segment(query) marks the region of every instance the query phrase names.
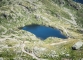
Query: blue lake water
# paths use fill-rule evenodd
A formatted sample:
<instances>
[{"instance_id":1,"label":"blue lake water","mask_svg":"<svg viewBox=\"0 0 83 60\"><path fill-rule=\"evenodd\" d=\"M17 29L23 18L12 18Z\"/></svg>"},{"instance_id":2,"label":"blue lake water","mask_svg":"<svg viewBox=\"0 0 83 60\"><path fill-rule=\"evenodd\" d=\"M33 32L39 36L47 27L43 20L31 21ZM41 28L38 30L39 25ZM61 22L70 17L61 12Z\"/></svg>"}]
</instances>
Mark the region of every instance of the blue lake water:
<instances>
[{"instance_id":1,"label":"blue lake water","mask_svg":"<svg viewBox=\"0 0 83 60\"><path fill-rule=\"evenodd\" d=\"M21 29L28 31L32 33L37 37L41 39L45 39L49 37L56 37L64 39L68 38L67 37L61 33L58 29L54 29L50 27L43 26L39 25L27 25L29 26L25 26Z\"/></svg>"},{"instance_id":2,"label":"blue lake water","mask_svg":"<svg viewBox=\"0 0 83 60\"><path fill-rule=\"evenodd\" d=\"M83 0L73 0L73 1L83 4Z\"/></svg>"}]
</instances>

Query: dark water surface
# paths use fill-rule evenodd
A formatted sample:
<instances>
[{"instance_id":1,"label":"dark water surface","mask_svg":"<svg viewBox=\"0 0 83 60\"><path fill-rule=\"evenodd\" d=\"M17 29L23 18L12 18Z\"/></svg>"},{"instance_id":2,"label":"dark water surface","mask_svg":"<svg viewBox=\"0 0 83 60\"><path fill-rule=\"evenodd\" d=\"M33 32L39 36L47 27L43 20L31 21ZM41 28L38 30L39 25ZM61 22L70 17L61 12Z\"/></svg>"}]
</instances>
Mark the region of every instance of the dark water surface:
<instances>
[{"instance_id":1,"label":"dark water surface","mask_svg":"<svg viewBox=\"0 0 83 60\"><path fill-rule=\"evenodd\" d=\"M73 0L73 1L83 4L83 0Z\"/></svg>"},{"instance_id":2,"label":"dark water surface","mask_svg":"<svg viewBox=\"0 0 83 60\"><path fill-rule=\"evenodd\" d=\"M64 39L68 38L64 35L62 34L61 33L58 29L54 29L50 27L43 26L39 25L27 25L29 26L24 26L22 29L30 32L37 36L37 37L41 39L45 39L49 37L56 37Z\"/></svg>"}]
</instances>

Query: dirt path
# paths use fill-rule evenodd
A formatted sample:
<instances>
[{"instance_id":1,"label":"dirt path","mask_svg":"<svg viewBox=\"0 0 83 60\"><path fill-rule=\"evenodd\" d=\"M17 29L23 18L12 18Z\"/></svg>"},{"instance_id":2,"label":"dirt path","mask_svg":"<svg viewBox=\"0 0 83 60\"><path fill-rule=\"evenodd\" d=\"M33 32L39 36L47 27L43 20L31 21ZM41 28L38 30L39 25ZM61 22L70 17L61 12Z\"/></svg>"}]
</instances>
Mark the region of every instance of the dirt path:
<instances>
[{"instance_id":1,"label":"dirt path","mask_svg":"<svg viewBox=\"0 0 83 60\"><path fill-rule=\"evenodd\" d=\"M64 41L56 43L49 44L53 46L55 45L58 45L64 43L68 42L67 41Z\"/></svg>"},{"instance_id":2,"label":"dirt path","mask_svg":"<svg viewBox=\"0 0 83 60\"><path fill-rule=\"evenodd\" d=\"M21 45L22 52L23 52L31 56L37 60L41 60L32 52L33 53L26 52L24 48L25 48L25 44L23 42Z\"/></svg>"}]
</instances>

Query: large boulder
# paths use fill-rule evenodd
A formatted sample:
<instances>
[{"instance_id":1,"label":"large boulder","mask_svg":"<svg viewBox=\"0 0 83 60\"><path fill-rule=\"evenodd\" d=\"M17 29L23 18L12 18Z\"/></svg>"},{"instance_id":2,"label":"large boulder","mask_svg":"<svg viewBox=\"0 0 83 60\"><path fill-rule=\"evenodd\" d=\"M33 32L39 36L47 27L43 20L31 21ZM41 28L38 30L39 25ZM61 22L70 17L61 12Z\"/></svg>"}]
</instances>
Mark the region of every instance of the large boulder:
<instances>
[{"instance_id":1,"label":"large boulder","mask_svg":"<svg viewBox=\"0 0 83 60\"><path fill-rule=\"evenodd\" d=\"M83 45L83 42L81 41L79 41L73 45L72 48L74 50L80 49Z\"/></svg>"}]
</instances>

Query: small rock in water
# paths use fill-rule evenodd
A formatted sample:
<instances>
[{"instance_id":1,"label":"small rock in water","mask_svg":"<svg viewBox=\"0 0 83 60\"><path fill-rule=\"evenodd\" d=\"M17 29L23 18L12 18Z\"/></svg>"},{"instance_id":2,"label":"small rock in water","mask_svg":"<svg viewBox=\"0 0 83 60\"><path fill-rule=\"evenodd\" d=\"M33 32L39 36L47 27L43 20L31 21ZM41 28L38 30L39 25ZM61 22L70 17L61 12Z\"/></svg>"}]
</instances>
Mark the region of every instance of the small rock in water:
<instances>
[{"instance_id":1,"label":"small rock in water","mask_svg":"<svg viewBox=\"0 0 83 60\"><path fill-rule=\"evenodd\" d=\"M82 41L79 41L73 45L72 48L74 50L80 49L82 47L83 43Z\"/></svg>"}]
</instances>

